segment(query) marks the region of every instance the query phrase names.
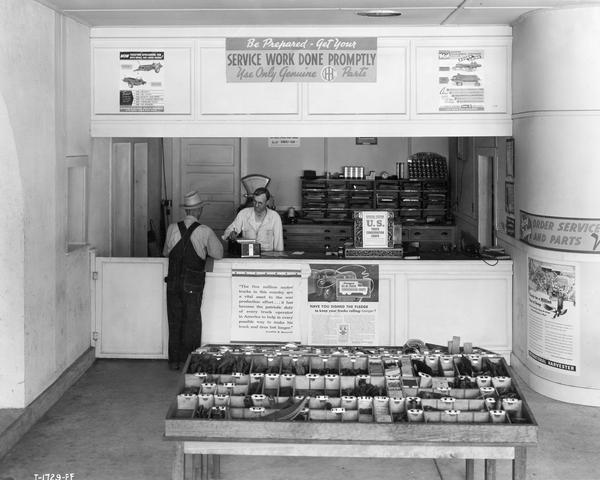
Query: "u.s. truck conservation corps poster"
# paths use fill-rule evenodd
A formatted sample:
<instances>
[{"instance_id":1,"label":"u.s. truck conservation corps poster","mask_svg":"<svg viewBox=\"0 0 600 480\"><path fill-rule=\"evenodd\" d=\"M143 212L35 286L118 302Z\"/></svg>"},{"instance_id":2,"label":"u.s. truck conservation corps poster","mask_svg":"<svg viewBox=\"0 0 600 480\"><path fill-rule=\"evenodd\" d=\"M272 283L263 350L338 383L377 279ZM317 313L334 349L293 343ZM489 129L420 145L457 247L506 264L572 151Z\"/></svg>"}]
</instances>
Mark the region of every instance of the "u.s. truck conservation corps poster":
<instances>
[{"instance_id":1,"label":"u.s. truck conservation corps poster","mask_svg":"<svg viewBox=\"0 0 600 480\"><path fill-rule=\"evenodd\" d=\"M139 112L143 113L164 112L164 79L165 57L163 51L121 51L120 56L119 111L125 113L134 113Z\"/></svg>"},{"instance_id":2,"label":"u.s. truck conservation corps poster","mask_svg":"<svg viewBox=\"0 0 600 480\"><path fill-rule=\"evenodd\" d=\"M528 258L528 356L537 364L546 369L572 375L580 375L580 317L576 302L576 270L575 265L553 263L532 258Z\"/></svg>"}]
</instances>

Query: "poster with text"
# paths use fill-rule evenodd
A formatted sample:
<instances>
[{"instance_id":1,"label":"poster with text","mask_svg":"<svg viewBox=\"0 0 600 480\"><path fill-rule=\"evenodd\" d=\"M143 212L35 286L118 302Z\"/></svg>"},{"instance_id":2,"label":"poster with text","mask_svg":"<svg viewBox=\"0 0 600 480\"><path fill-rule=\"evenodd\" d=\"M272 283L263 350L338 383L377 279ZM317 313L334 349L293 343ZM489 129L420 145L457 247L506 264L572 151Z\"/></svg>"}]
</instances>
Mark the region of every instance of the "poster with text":
<instances>
[{"instance_id":1,"label":"poster with text","mask_svg":"<svg viewBox=\"0 0 600 480\"><path fill-rule=\"evenodd\" d=\"M311 274L308 280L309 324L309 343L324 345L374 345L378 342L377 327L377 319L379 299L379 272L377 264L336 264L310 264Z\"/></svg>"},{"instance_id":2,"label":"poster with text","mask_svg":"<svg viewBox=\"0 0 600 480\"><path fill-rule=\"evenodd\" d=\"M485 110L484 99L485 60L483 50L438 50L438 77L440 101L439 111L446 112L480 112Z\"/></svg>"},{"instance_id":3,"label":"poster with text","mask_svg":"<svg viewBox=\"0 0 600 480\"><path fill-rule=\"evenodd\" d=\"M226 38L226 82L320 82L324 83L353 82L377 82L377 38L337 37L251 37L247 38Z\"/></svg>"},{"instance_id":4,"label":"poster with text","mask_svg":"<svg viewBox=\"0 0 600 480\"><path fill-rule=\"evenodd\" d=\"M580 375L580 316L576 303L576 265L557 264L530 258L528 258L528 354L530 358L546 369L572 375Z\"/></svg>"},{"instance_id":5,"label":"poster with text","mask_svg":"<svg viewBox=\"0 0 600 480\"><path fill-rule=\"evenodd\" d=\"M256 342L300 342L299 316L300 294L302 283L300 270L264 270L232 267L232 306L231 341Z\"/></svg>"},{"instance_id":6,"label":"poster with text","mask_svg":"<svg viewBox=\"0 0 600 480\"><path fill-rule=\"evenodd\" d=\"M127 51L120 53L120 69L119 100L120 112L129 113L143 113L164 112L164 77L165 59L164 52L152 51Z\"/></svg>"},{"instance_id":7,"label":"poster with text","mask_svg":"<svg viewBox=\"0 0 600 480\"><path fill-rule=\"evenodd\" d=\"M561 251L600 254L600 218L587 218L559 217L533 214L521 210L519 228L521 241L538 248Z\"/></svg>"}]
</instances>

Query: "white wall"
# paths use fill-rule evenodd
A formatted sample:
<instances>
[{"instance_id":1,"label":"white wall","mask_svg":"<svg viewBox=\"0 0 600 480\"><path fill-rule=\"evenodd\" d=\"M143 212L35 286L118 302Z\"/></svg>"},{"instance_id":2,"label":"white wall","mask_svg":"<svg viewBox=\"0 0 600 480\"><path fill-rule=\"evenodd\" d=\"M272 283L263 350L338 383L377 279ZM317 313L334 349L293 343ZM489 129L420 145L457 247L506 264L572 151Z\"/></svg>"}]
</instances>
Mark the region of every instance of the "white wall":
<instances>
[{"instance_id":1,"label":"white wall","mask_svg":"<svg viewBox=\"0 0 600 480\"><path fill-rule=\"evenodd\" d=\"M269 148L267 138L253 138L245 140L242 152L242 174L259 173L272 177L270 188L278 209L284 209L290 206L301 207L300 178L304 170L315 170L317 175L322 175L326 172L341 172L344 165L364 166L366 174L373 169L378 176L384 171L394 175L397 161L406 161L409 154L422 151L436 152L448 158L448 139L435 137L409 139L404 137L390 138L379 137L377 145L356 145L355 138L300 138L300 147L277 147Z\"/></svg>"},{"instance_id":2,"label":"white wall","mask_svg":"<svg viewBox=\"0 0 600 480\"><path fill-rule=\"evenodd\" d=\"M9 382L0 382L0 407L23 407L31 402L61 374L89 345L90 316L89 293L82 285L90 284L87 253L70 256L65 254L66 238L66 155L89 155L89 44L87 28L60 17L51 10L31 0L5 0L0 18L0 44L7 47L0 50L0 97L6 102L7 116L1 136L14 140L15 153L1 166L9 186L0 190L2 205L15 213L1 233L23 243L22 251L9 242L0 242L0 259L12 254L8 270L1 270L13 284L8 292L2 291L2 325L7 329L8 348L0 348L0 377L8 370L10 377ZM68 140L63 141L63 132L69 130ZM16 161L19 168L10 168ZM70 61L62 63L67 55ZM22 223L18 218L22 210Z\"/></svg>"},{"instance_id":3,"label":"white wall","mask_svg":"<svg viewBox=\"0 0 600 480\"><path fill-rule=\"evenodd\" d=\"M2 216L0 231L0 389L1 407L21 407L24 400L24 271L23 260L24 256L23 235L24 222L23 215L23 193L20 179L18 158L13 131L3 95L0 91L0 141L2 145L0 152L0 169L3 173L0 177L0 200L6 209Z\"/></svg>"}]
</instances>

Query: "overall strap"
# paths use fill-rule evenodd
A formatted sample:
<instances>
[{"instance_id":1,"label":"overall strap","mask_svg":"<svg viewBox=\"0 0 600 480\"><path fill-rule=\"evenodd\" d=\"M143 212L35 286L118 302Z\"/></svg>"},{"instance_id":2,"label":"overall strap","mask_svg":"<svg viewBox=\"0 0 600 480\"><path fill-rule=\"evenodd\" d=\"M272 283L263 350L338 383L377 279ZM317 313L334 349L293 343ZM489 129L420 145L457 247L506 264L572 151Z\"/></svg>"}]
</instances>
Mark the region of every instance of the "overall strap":
<instances>
[{"instance_id":1,"label":"overall strap","mask_svg":"<svg viewBox=\"0 0 600 480\"><path fill-rule=\"evenodd\" d=\"M183 250L184 254L187 249L188 245L192 242L190 241L192 233L201 225L197 222L194 222L182 235L181 242L183 246ZM183 224L183 225L185 229L185 226L182 221L178 223L181 232L181 226L180 224Z\"/></svg>"}]
</instances>

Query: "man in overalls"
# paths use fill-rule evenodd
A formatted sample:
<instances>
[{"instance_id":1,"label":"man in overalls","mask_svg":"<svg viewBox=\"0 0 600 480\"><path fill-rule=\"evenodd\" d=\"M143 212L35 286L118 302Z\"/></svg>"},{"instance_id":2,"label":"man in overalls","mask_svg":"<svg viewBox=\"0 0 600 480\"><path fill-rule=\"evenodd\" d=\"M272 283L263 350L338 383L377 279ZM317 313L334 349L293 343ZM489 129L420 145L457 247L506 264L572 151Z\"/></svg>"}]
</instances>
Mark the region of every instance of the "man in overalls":
<instances>
[{"instance_id":1,"label":"man in overalls","mask_svg":"<svg viewBox=\"0 0 600 480\"><path fill-rule=\"evenodd\" d=\"M205 278L205 263L208 256L217 259L223 258L223 246L212 229L205 225L201 225L198 220L206 202L202 201L197 191L186 193L183 205L186 215L182 221L168 225L163 255L169 257L167 284L167 306L169 333L168 352L169 369L178 370L185 361L189 353L200 346L202 328L201 307Z\"/></svg>"}]
</instances>

